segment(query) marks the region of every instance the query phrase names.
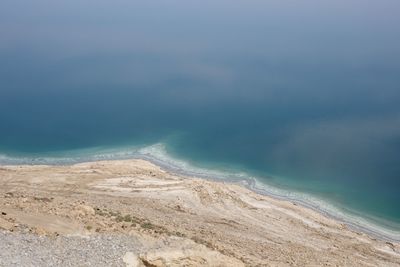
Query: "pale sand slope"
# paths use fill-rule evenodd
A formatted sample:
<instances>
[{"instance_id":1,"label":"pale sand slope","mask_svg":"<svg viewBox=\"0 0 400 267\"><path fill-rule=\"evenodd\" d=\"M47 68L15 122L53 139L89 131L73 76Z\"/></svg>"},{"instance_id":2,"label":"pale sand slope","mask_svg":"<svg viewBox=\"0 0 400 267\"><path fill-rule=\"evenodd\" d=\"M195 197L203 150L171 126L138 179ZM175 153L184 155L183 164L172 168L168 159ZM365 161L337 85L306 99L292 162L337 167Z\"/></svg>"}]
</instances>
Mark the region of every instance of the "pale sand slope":
<instances>
[{"instance_id":1,"label":"pale sand slope","mask_svg":"<svg viewBox=\"0 0 400 267\"><path fill-rule=\"evenodd\" d=\"M237 184L222 183L174 175L149 162L141 160L123 160L85 163L68 166L0 166L0 224L0 228L15 232L15 236L23 234L45 235L55 242L72 235L71 239L107 236L131 237L139 246L135 252L121 246L121 258L115 265L125 264L129 266L263 266L290 265L303 266L308 265L347 266L400 266L400 244L377 240L362 233L354 232L343 225L314 211L289 202L259 195Z\"/></svg>"}]
</instances>

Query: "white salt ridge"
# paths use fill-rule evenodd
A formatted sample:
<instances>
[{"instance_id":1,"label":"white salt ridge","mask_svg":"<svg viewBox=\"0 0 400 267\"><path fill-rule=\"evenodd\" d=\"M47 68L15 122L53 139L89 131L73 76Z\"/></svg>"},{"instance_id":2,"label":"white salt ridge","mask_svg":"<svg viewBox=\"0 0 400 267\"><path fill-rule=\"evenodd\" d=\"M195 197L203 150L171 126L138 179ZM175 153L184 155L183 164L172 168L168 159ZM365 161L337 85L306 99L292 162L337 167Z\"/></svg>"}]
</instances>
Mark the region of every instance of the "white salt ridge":
<instances>
[{"instance_id":1,"label":"white salt ridge","mask_svg":"<svg viewBox=\"0 0 400 267\"><path fill-rule=\"evenodd\" d=\"M0 154L0 165L8 165L30 164L39 165L43 164L50 165L66 165L90 161L131 159L138 158L150 161L174 173L209 179L239 182L245 186L258 193L268 195L277 198L294 202L318 211L342 222L357 230L365 232L382 239L400 242L400 231L390 229L379 225L379 219L373 218L368 219L360 216L355 211L347 210L343 207L338 207L326 201L302 192L296 192L275 187L262 182L256 177L254 177L244 172L230 172L208 169L197 167L184 160L175 158L168 154L165 145L160 143L144 147L131 147L120 149L110 149L96 148L63 152L64 156L30 157L13 157ZM394 226L397 230L397 225Z\"/></svg>"}]
</instances>

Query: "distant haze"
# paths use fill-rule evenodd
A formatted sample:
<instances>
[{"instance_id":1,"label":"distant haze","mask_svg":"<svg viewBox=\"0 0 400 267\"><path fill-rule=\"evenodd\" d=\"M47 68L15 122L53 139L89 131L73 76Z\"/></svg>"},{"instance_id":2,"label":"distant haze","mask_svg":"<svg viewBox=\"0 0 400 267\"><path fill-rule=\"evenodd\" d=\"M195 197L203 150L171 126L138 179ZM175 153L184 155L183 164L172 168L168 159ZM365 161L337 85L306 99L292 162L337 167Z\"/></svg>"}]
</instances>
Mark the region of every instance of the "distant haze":
<instances>
[{"instance_id":1,"label":"distant haze","mask_svg":"<svg viewBox=\"0 0 400 267\"><path fill-rule=\"evenodd\" d=\"M400 221L400 1L395 1L176 1L55 1L1 0L0 5L0 154L39 154L50 151L61 153L66 150L98 146L114 146L127 143L142 144L166 142L170 153L200 165L228 168L241 168L263 177L266 181L318 195L362 212L395 222Z\"/></svg>"}]
</instances>

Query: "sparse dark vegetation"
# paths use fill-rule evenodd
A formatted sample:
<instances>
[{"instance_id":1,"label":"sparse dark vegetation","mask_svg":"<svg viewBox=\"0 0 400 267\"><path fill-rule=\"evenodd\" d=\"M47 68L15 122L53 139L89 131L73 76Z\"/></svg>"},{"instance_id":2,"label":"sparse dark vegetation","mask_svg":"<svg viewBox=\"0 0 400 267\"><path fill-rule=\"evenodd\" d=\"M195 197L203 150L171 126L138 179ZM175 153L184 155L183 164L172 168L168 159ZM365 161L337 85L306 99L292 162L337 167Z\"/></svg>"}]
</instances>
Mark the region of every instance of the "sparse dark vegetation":
<instances>
[{"instance_id":1,"label":"sparse dark vegetation","mask_svg":"<svg viewBox=\"0 0 400 267\"><path fill-rule=\"evenodd\" d=\"M146 223L142 223L141 226L142 228L147 229L154 229L154 225L149 222L144 222Z\"/></svg>"},{"instance_id":2,"label":"sparse dark vegetation","mask_svg":"<svg viewBox=\"0 0 400 267\"><path fill-rule=\"evenodd\" d=\"M124 217L120 215L119 214L116 218L116 221L119 222L123 222L124 221Z\"/></svg>"},{"instance_id":3,"label":"sparse dark vegetation","mask_svg":"<svg viewBox=\"0 0 400 267\"><path fill-rule=\"evenodd\" d=\"M120 213L118 212L109 211L109 216L114 217L116 217L120 215Z\"/></svg>"},{"instance_id":4,"label":"sparse dark vegetation","mask_svg":"<svg viewBox=\"0 0 400 267\"><path fill-rule=\"evenodd\" d=\"M214 248L213 247L212 243L201 238L196 236L195 236L191 238L193 241L199 244L202 244L210 248Z\"/></svg>"},{"instance_id":5,"label":"sparse dark vegetation","mask_svg":"<svg viewBox=\"0 0 400 267\"><path fill-rule=\"evenodd\" d=\"M101 216L107 216L108 214L109 213L105 212L98 208L95 209L95 214Z\"/></svg>"},{"instance_id":6,"label":"sparse dark vegetation","mask_svg":"<svg viewBox=\"0 0 400 267\"><path fill-rule=\"evenodd\" d=\"M179 232L175 232L173 233L172 234L179 237L183 237L187 236L183 233Z\"/></svg>"}]
</instances>

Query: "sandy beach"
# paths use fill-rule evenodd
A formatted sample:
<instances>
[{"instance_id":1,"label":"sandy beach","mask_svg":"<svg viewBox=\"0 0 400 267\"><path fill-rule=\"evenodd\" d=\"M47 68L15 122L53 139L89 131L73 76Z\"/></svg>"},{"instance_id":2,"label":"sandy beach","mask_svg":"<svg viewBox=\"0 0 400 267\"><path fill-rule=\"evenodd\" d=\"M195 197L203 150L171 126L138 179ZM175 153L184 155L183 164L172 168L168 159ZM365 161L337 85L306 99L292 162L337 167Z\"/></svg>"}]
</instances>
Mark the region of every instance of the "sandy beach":
<instances>
[{"instance_id":1,"label":"sandy beach","mask_svg":"<svg viewBox=\"0 0 400 267\"><path fill-rule=\"evenodd\" d=\"M68 166L24 165L14 166L0 166L0 266L233 266L400 266L400 244L377 239L365 233L358 232L335 220L297 204L260 195L238 184L213 181L173 174L147 161L141 160L117 160L82 163Z\"/></svg>"}]
</instances>

